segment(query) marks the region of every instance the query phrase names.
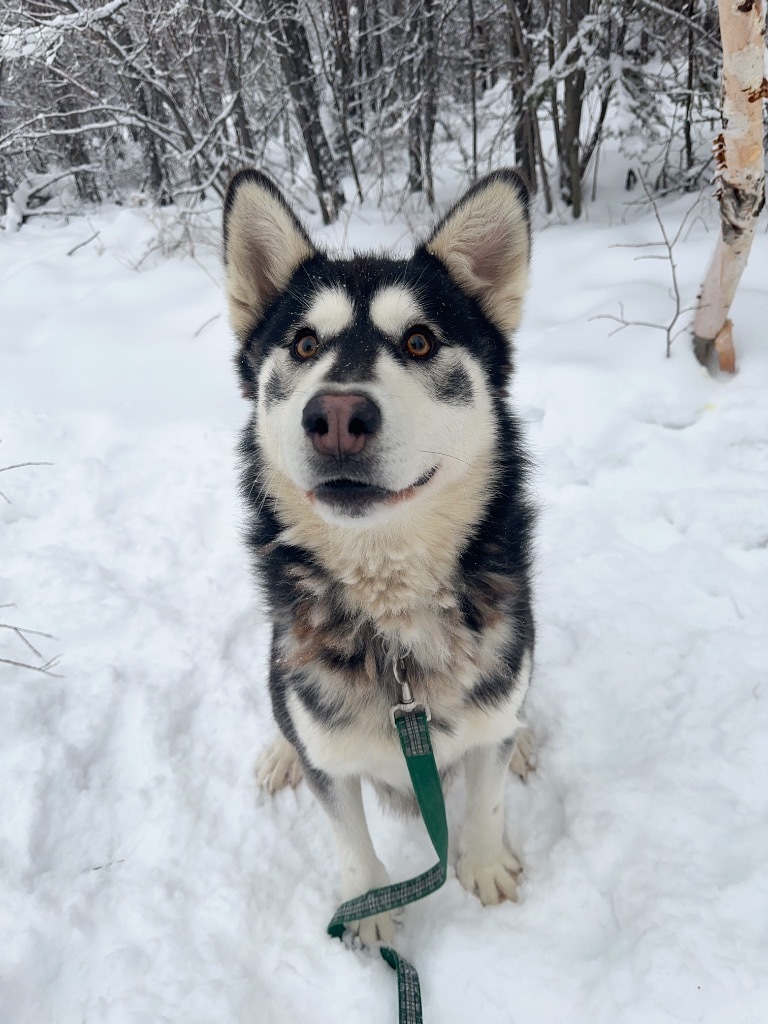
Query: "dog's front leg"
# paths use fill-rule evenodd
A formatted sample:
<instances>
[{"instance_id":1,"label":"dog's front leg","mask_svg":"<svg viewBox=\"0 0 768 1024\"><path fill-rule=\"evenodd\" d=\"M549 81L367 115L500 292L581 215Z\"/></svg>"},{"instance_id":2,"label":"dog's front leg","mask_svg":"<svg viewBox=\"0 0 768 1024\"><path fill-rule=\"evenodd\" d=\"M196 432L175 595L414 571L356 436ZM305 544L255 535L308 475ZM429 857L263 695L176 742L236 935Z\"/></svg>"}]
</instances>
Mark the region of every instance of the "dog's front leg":
<instances>
[{"instance_id":1,"label":"dog's front leg","mask_svg":"<svg viewBox=\"0 0 768 1024\"><path fill-rule=\"evenodd\" d=\"M517 896L517 880L522 868L517 858L508 848L505 837L504 808L504 789L510 754L510 744L505 743L498 746L481 747L468 751L465 761L467 804L464 826L459 846L458 877L464 888L478 896L484 905L494 905L506 899L515 900Z\"/></svg>"},{"instance_id":2,"label":"dog's front leg","mask_svg":"<svg viewBox=\"0 0 768 1024\"><path fill-rule=\"evenodd\" d=\"M359 776L333 779L323 774L321 785L313 785L314 780L307 776L331 822L337 847L341 870L342 886L342 897L344 901L363 894L370 889L387 885L389 881L387 871L375 852L366 821ZM349 929L360 937L364 944L371 945L378 941L390 943L394 936L394 925L391 914L387 912L354 922L350 922Z\"/></svg>"}]
</instances>

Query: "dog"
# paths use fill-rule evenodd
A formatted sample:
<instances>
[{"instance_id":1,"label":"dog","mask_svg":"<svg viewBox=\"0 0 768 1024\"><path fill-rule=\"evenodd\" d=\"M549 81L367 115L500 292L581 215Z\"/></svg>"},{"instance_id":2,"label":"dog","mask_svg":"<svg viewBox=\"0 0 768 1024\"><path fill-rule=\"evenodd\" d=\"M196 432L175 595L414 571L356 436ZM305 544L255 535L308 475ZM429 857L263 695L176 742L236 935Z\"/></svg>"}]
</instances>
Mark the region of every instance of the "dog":
<instances>
[{"instance_id":1,"label":"dog","mask_svg":"<svg viewBox=\"0 0 768 1024\"><path fill-rule=\"evenodd\" d=\"M487 905L516 897L521 865L505 838L504 785L533 668L534 624L531 603L531 545L534 511L527 489L528 461L519 423L508 406L507 387L513 367L511 336L519 324L528 277L530 237L527 189L514 170L498 170L474 184L407 259L364 254L334 259L315 244L274 183L259 171L243 170L231 180L224 206L224 263L231 325L238 342L236 365L252 414L241 437L242 491L248 514L246 536L273 625L269 688L280 739L261 759L260 780L271 792L304 776L330 821L338 850L344 901L390 882L374 850L364 815L360 780L369 780L388 803L404 809L416 805L389 709L400 701L394 663L404 666L415 698L431 708L430 736L442 778L463 764L468 800L456 871L461 884ZM351 926L365 945L393 940L393 920L382 913Z\"/></svg>"}]
</instances>

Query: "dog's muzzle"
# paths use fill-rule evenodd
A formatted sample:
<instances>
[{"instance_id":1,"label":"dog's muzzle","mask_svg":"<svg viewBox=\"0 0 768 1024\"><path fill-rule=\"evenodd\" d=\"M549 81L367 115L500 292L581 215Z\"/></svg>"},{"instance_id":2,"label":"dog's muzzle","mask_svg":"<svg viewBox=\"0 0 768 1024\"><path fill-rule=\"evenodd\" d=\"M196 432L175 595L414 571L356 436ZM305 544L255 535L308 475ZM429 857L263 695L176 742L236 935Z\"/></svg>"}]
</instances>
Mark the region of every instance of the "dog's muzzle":
<instances>
[{"instance_id":1,"label":"dog's muzzle","mask_svg":"<svg viewBox=\"0 0 768 1024\"><path fill-rule=\"evenodd\" d=\"M310 500L316 500L346 518L362 518L376 506L387 504L394 505L410 497L434 477L437 467L432 468L403 490L392 490L382 485L377 468L377 458L372 443L381 427L382 417L379 407L373 399L361 393L323 392L312 397L303 409L302 426L314 449L312 461L316 484L307 494Z\"/></svg>"}]
</instances>

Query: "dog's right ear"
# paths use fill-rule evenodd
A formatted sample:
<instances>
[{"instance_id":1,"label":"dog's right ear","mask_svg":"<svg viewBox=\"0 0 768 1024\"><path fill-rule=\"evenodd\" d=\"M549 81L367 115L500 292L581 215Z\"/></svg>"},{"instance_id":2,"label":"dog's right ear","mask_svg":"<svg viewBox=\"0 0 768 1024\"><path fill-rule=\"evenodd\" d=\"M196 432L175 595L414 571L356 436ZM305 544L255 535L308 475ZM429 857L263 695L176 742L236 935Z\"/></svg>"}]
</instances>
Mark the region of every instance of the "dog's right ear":
<instances>
[{"instance_id":1,"label":"dog's right ear","mask_svg":"<svg viewBox=\"0 0 768 1024\"><path fill-rule=\"evenodd\" d=\"M306 232L275 185L265 175L253 170L242 170L235 175L229 185L224 206L224 256L231 325L240 341L244 342L252 329L259 322L270 303L287 284L298 266L317 253Z\"/></svg>"}]
</instances>

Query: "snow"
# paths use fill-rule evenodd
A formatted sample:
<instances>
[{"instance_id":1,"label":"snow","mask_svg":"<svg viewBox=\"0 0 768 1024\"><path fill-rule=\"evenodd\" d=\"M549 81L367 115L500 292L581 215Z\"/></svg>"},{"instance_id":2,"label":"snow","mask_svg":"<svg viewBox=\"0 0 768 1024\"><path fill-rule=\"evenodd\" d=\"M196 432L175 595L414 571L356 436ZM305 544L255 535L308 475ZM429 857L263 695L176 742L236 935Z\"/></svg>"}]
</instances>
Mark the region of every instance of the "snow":
<instances>
[{"instance_id":1,"label":"snow","mask_svg":"<svg viewBox=\"0 0 768 1024\"><path fill-rule=\"evenodd\" d=\"M57 639L33 638L45 659L60 653L59 679L1 665L0 775L4 781L0 827L0 1019L7 1024L182 1024L361 1020L382 1024L396 1020L395 976L378 957L346 948L324 934L339 890L330 831L305 787L269 799L256 791L252 766L272 734L265 682L268 631L240 544L233 447L247 407L237 394L216 249L198 248L195 259L150 257L134 270L156 229L144 211L113 208L90 218L99 240L65 255L94 231L82 221L32 220L17 233L1 233L0 464L48 461L0 475L0 598L2 621L51 633ZM515 401L529 426L541 515L537 569L538 666L528 714L538 739L538 768L525 785L510 778L506 814L526 872L520 903L486 910L459 886L452 868L444 889L405 911L396 945L420 970L427 1022L483 1021L586 1024L754 1024L768 1015L767 577L768 561L768 350L766 345L768 238L760 231L734 307L739 373L713 380L696 363L683 336L665 360L663 333L637 328L609 339L610 322L588 319L624 304L628 319L660 320L670 315L668 266L611 245L655 241L659 230L650 212L625 208L619 191L591 207L585 222L540 225L536 238L532 289L519 342ZM393 877L410 877L435 859L420 824L390 819L369 802L374 840ZM685 302L693 301L714 244L714 212L705 206L677 251ZM406 227L368 207L327 237L362 246L402 244ZM0 657L35 660L13 633L0 631ZM662 204L662 214L673 231L690 203L684 199ZM447 798L454 839L462 795L460 784Z\"/></svg>"}]
</instances>

